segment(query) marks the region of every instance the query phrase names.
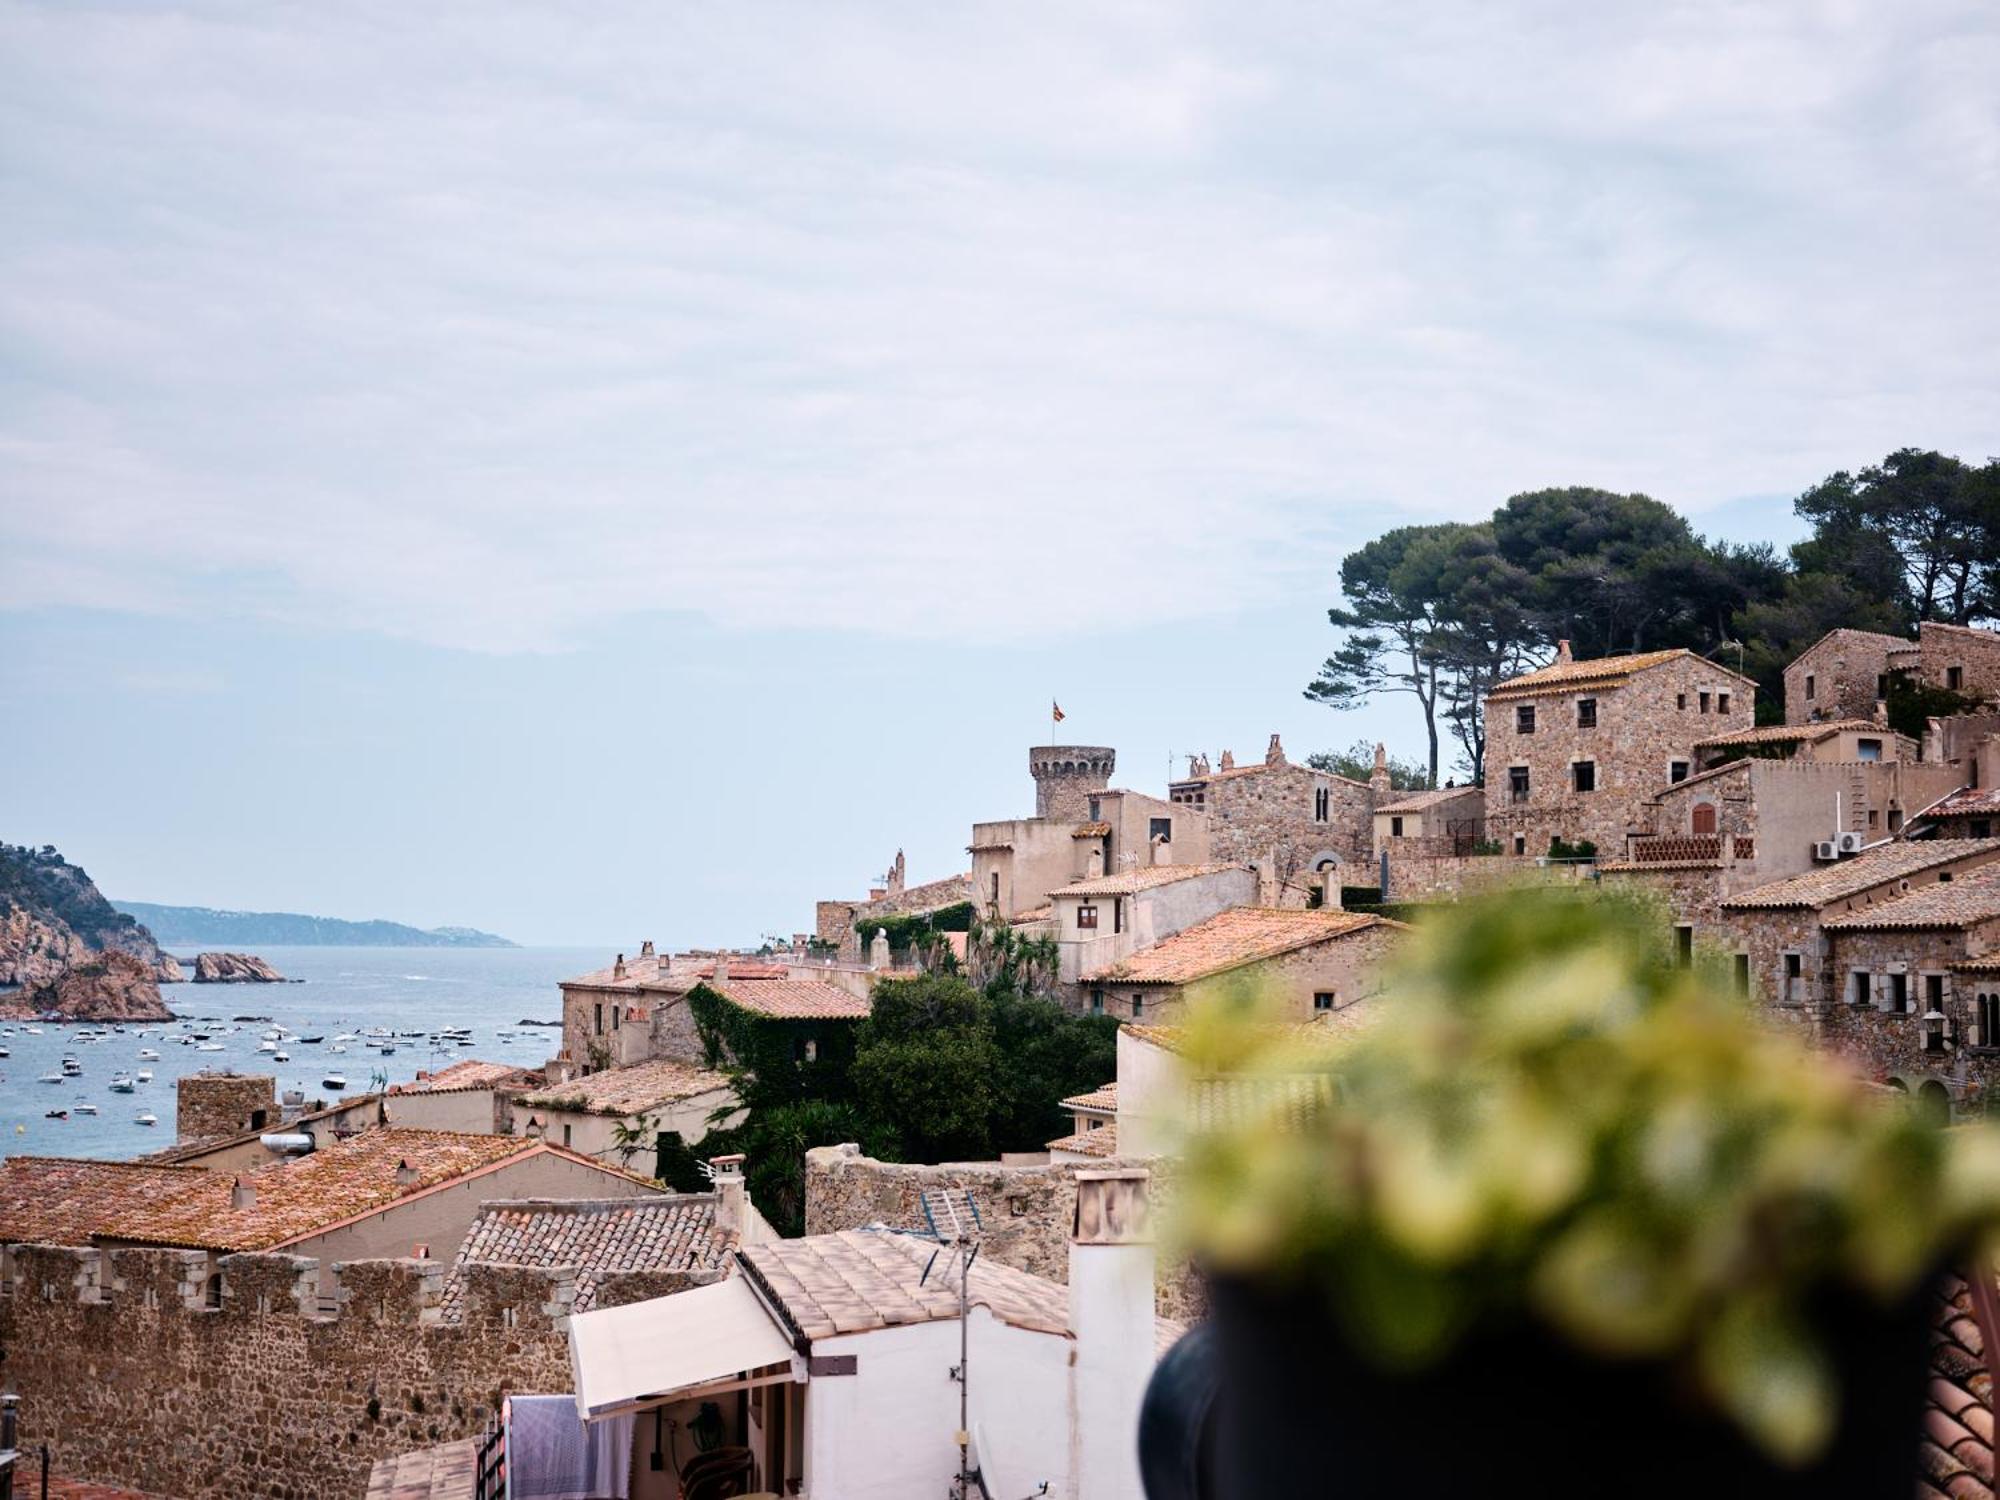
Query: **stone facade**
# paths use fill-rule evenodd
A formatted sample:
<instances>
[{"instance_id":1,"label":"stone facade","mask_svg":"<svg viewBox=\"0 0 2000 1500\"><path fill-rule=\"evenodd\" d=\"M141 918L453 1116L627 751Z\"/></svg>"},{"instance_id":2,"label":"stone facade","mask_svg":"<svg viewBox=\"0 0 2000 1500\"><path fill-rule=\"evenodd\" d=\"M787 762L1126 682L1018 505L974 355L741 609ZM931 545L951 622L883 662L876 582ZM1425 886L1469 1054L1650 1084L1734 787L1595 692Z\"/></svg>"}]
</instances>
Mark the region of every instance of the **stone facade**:
<instances>
[{"instance_id":1,"label":"stone facade","mask_svg":"<svg viewBox=\"0 0 2000 1500\"><path fill-rule=\"evenodd\" d=\"M1073 823L1086 821L1088 795L1107 789L1116 764L1115 751L1109 746L1047 745L1028 750L1030 770L1036 784L1036 818Z\"/></svg>"},{"instance_id":2,"label":"stone facade","mask_svg":"<svg viewBox=\"0 0 2000 1500\"><path fill-rule=\"evenodd\" d=\"M1958 930L1830 931L1820 1035L1824 1045L1853 1059L1870 1076L1922 1099L1944 1096L1952 1111L1983 1104L1985 1094L2000 1080L2000 1046L1986 1044L1974 999L1982 984L1972 976L1955 972L1955 967L1991 951L2000 938L2000 921ZM1941 1025L1924 1019L1934 1005L1946 1018Z\"/></svg>"},{"instance_id":3,"label":"stone facade","mask_svg":"<svg viewBox=\"0 0 2000 1500\"><path fill-rule=\"evenodd\" d=\"M1453 856L1393 851L1390 858L1388 900L1395 902L1449 900L1511 884L1573 884L1589 876L1589 866L1574 864L1539 866L1527 861L1493 856Z\"/></svg>"},{"instance_id":4,"label":"stone facade","mask_svg":"<svg viewBox=\"0 0 2000 1500\"><path fill-rule=\"evenodd\" d=\"M882 1162L862 1155L856 1145L815 1148L806 1154L805 1234L812 1235L879 1224L902 1228L924 1228L923 1193L964 1189L978 1206L984 1237L982 1256L1066 1285L1078 1171L1121 1165L1145 1165L1152 1173L1152 1197L1156 1207L1172 1202L1173 1164L1167 1159L1121 1159L1029 1165L986 1162L931 1165ZM1190 1322L1205 1314L1206 1300L1198 1275L1185 1261L1172 1262L1163 1254L1156 1278L1156 1305L1159 1315Z\"/></svg>"},{"instance_id":5,"label":"stone facade","mask_svg":"<svg viewBox=\"0 0 2000 1500\"><path fill-rule=\"evenodd\" d=\"M1503 855L1537 857L1546 854L1553 838L1594 843L1602 857L1615 858L1624 848L1628 831L1643 826L1652 797L1691 767L1694 741L1715 734L1752 727L1755 683L1685 651L1573 663L1562 653L1553 666L1497 686L1487 701L1486 834L1501 844Z\"/></svg>"},{"instance_id":6,"label":"stone facade","mask_svg":"<svg viewBox=\"0 0 2000 1500\"><path fill-rule=\"evenodd\" d=\"M1985 702L2000 700L2000 632L1926 621L1920 624L1916 641L1860 630L1834 630L1795 659L1784 671L1786 723L1805 723L1820 719L1870 718L1876 701L1886 696L1890 676L1903 672L1928 685L1962 693Z\"/></svg>"},{"instance_id":7,"label":"stone facade","mask_svg":"<svg viewBox=\"0 0 2000 1500\"><path fill-rule=\"evenodd\" d=\"M1288 762L1278 736L1272 736L1263 762L1238 766L1226 750L1217 768L1209 769L1205 758L1197 759L1188 777L1170 784L1170 801L1208 814L1210 859L1248 863L1284 882L1335 865L1366 867L1373 853L1373 808L1386 791L1386 774L1380 787Z\"/></svg>"},{"instance_id":8,"label":"stone facade","mask_svg":"<svg viewBox=\"0 0 2000 1500\"><path fill-rule=\"evenodd\" d=\"M177 1084L176 1133L179 1144L237 1136L250 1131L276 1127L280 1119L275 1078L267 1075L197 1074L181 1078Z\"/></svg>"},{"instance_id":9,"label":"stone facade","mask_svg":"<svg viewBox=\"0 0 2000 1500\"><path fill-rule=\"evenodd\" d=\"M1134 984L1108 980L1090 987L1092 1010L1160 1026L1184 1023L1190 1010L1211 1002L1221 1005L1251 994L1277 1010L1280 1019L1303 1023L1318 1019L1317 996L1331 996L1330 1011L1342 1011L1380 990L1380 969L1407 936L1409 929L1402 923L1384 922L1186 984Z\"/></svg>"},{"instance_id":10,"label":"stone facade","mask_svg":"<svg viewBox=\"0 0 2000 1500\"><path fill-rule=\"evenodd\" d=\"M69 1472L192 1500L349 1500L363 1491L374 1458L479 1433L509 1391L560 1393L572 1389L565 1321L572 1289L568 1273L509 1267L469 1266L459 1322L443 1317L445 1263L434 1261L355 1261L338 1267L338 1313L318 1314L316 1261L282 1255L209 1256L187 1251L14 1246L5 1250L0 1326L8 1389L22 1393L23 1439L49 1443ZM601 1282L599 1305L670 1291L649 1276Z\"/></svg>"}]
</instances>

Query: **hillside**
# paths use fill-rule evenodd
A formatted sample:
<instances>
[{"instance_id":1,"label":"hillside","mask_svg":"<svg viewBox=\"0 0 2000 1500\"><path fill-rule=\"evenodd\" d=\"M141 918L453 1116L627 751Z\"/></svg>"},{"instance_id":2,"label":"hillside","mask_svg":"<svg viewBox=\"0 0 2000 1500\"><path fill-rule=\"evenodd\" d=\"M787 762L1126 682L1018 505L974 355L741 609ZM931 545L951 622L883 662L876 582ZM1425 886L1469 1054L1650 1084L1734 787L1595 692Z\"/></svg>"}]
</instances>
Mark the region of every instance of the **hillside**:
<instances>
[{"instance_id":1,"label":"hillside","mask_svg":"<svg viewBox=\"0 0 2000 1500\"><path fill-rule=\"evenodd\" d=\"M353 921L282 912L249 912L126 901L117 904L120 910L141 922L169 946L198 945L237 949L279 945L310 946L511 947L518 946L505 938L468 928L447 926L428 930L384 920Z\"/></svg>"},{"instance_id":2,"label":"hillside","mask_svg":"<svg viewBox=\"0 0 2000 1500\"><path fill-rule=\"evenodd\" d=\"M51 846L36 849L0 843L0 985L40 986L51 983L72 968L105 953L125 953L156 972L162 968L162 954L152 934L137 919L114 908L80 867L70 864Z\"/></svg>"}]
</instances>

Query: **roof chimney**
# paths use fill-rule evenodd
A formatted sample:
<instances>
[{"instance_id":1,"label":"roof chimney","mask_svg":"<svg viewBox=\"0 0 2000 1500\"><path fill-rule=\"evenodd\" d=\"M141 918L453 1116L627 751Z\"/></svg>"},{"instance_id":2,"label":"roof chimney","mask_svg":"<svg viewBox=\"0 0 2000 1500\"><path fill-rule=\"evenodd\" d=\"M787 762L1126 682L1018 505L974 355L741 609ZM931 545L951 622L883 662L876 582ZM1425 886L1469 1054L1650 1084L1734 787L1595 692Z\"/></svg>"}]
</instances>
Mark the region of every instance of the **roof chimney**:
<instances>
[{"instance_id":1,"label":"roof chimney","mask_svg":"<svg viewBox=\"0 0 2000 1500\"><path fill-rule=\"evenodd\" d=\"M1265 761L1267 766L1282 766L1287 764L1279 733L1273 733L1270 737L1267 749Z\"/></svg>"},{"instance_id":2,"label":"roof chimney","mask_svg":"<svg viewBox=\"0 0 2000 1500\"><path fill-rule=\"evenodd\" d=\"M419 1174L406 1160L399 1160L395 1170L394 1179L397 1186L402 1187L412 1186L417 1182Z\"/></svg>"},{"instance_id":3,"label":"roof chimney","mask_svg":"<svg viewBox=\"0 0 2000 1500\"><path fill-rule=\"evenodd\" d=\"M1233 769L1235 764L1232 750L1226 749L1221 752L1220 763L1220 769L1225 771Z\"/></svg>"},{"instance_id":4,"label":"roof chimney","mask_svg":"<svg viewBox=\"0 0 2000 1500\"><path fill-rule=\"evenodd\" d=\"M1385 798L1392 788L1392 784L1385 743L1378 741L1375 747L1375 758L1369 781L1371 791L1377 800Z\"/></svg>"},{"instance_id":5,"label":"roof chimney","mask_svg":"<svg viewBox=\"0 0 2000 1500\"><path fill-rule=\"evenodd\" d=\"M1566 638L1558 640L1556 648L1556 663L1570 663L1573 659L1571 641Z\"/></svg>"},{"instance_id":6,"label":"roof chimney","mask_svg":"<svg viewBox=\"0 0 2000 1500\"><path fill-rule=\"evenodd\" d=\"M1886 725L1888 721L1886 701L1878 697L1874 702L1872 717L1875 724L1880 725Z\"/></svg>"},{"instance_id":7,"label":"roof chimney","mask_svg":"<svg viewBox=\"0 0 2000 1500\"><path fill-rule=\"evenodd\" d=\"M257 1199L257 1191L255 1185L248 1177L238 1176L232 1181L231 1196L231 1206L233 1210L247 1210L254 1207Z\"/></svg>"},{"instance_id":8,"label":"roof chimney","mask_svg":"<svg viewBox=\"0 0 2000 1500\"><path fill-rule=\"evenodd\" d=\"M652 940L643 940L639 956L642 958L655 956L655 951L654 944Z\"/></svg>"},{"instance_id":9,"label":"roof chimney","mask_svg":"<svg viewBox=\"0 0 2000 1500\"><path fill-rule=\"evenodd\" d=\"M613 970L613 979L621 979L625 977L625 958L622 952L616 955Z\"/></svg>"},{"instance_id":10,"label":"roof chimney","mask_svg":"<svg viewBox=\"0 0 2000 1500\"><path fill-rule=\"evenodd\" d=\"M718 1228L736 1234L740 1240L744 1229L745 1181L743 1174L744 1155L739 1153L711 1158L712 1179L716 1195L715 1222Z\"/></svg>"},{"instance_id":11,"label":"roof chimney","mask_svg":"<svg viewBox=\"0 0 2000 1500\"><path fill-rule=\"evenodd\" d=\"M713 966L713 984L717 987L724 985L729 980L729 962L728 955L721 951L717 951Z\"/></svg>"},{"instance_id":12,"label":"roof chimney","mask_svg":"<svg viewBox=\"0 0 2000 1500\"><path fill-rule=\"evenodd\" d=\"M1139 1496L1144 1493L1137 1464L1138 1414L1154 1361L1155 1315L1155 1262L1149 1198L1149 1172L1142 1167L1078 1171L1069 1261L1069 1323L1076 1340L1077 1429L1100 1439L1084 1444L1077 1493L1096 1496Z\"/></svg>"}]
</instances>

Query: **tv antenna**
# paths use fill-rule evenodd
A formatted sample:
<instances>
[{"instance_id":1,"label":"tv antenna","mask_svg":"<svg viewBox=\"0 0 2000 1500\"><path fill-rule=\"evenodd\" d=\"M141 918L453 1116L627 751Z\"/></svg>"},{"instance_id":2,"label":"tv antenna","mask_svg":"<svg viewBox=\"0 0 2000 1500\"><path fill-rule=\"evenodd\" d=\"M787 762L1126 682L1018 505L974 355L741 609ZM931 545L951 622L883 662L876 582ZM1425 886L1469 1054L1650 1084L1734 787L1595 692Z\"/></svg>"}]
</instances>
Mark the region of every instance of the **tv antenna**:
<instances>
[{"instance_id":1,"label":"tv antenna","mask_svg":"<svg viewBox=\"0 0 2000 1500\"><path fill-rule=\"evenodd\" d=\"M955 1437L960 1451L959 1471L951 1492L953 1500L973 1500L986 1494L983 1478L972 1465L969 1408L969 1344L968 1340L969 1274L983 1244L983 1223L976 1203L967 1187L924 1189L920 1201L930 1238L938 1243L919 1280L925 1285L942 1256L947 1258L941 1275L949 1276L955 1266L958 1277L960 1339L960 1359L949 1375L960 1386L960 1421Z\"/></svg>"}]
</instances>

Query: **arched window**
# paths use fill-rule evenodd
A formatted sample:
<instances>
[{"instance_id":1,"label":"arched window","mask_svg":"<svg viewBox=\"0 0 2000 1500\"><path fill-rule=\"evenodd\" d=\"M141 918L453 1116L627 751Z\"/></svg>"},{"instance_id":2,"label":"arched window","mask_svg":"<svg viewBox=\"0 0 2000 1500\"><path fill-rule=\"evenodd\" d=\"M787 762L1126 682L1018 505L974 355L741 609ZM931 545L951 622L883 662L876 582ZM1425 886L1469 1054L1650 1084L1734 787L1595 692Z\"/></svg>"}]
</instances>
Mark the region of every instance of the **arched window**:
<instances>
[{"instance_id":1,"label":"arched window","mask_svg":"<svg viewBox=\"0 0 2000 1500\"><path fill-rule=\"evenodd\" d=\"M1694 836L1711 835L1717 833L1717 811L1714 803L1700 802L1693 807L1691 817L1691 829Z\"/></svg>"},{"instance_id":2,"label":"arched window","mask_svg":"<svg viewBox=\"0 0 2000 1500\"><path fill-rule=\"evenodd\" d=\"M1952 1111L1951 1098L1945 1086L1933 1078L1923 1083L1916 1095L1917 1114L1927 1122L1938 1125L1949 1125Z\"/></svg>"},{"instance_id":3,"label":"arched window","mask_svg":"<svg viewBox=\"0 0 2000 1500\"><path fill-rule=\"evenodd\" d=\"M1979 994L1976 1000L1978 1045L1985 1047L2000 1047L2000 995L1989 992Z\"/></svg>"}]
</instances>

